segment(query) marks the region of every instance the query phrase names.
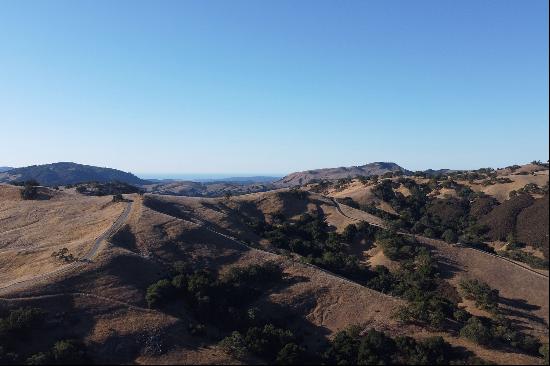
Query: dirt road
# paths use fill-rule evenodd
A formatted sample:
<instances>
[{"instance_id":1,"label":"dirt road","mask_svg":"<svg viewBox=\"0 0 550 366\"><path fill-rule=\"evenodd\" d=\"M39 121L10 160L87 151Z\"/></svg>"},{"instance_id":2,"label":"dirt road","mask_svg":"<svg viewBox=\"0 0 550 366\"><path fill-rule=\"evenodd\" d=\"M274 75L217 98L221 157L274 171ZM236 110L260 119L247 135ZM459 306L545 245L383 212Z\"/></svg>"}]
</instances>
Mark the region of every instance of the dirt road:
<instances>
[{"instance_id":1,"label":"dirt road","mask_svg":"<svg viewBox=\"0 0 550 366\"><path fill-rule=\"evenodd\" d=\"M0 285L0 294L4 294L25 287L33 285L76 268L90 262L99 250L103 242L109 238L125 224L131 211L132 205L132 201L126 203L126 206L124 210L110 228L97 238L88 252L80 259L74 262L60 267L53 271L46 273L5 286Z\"/></svg>"}]
</instances>

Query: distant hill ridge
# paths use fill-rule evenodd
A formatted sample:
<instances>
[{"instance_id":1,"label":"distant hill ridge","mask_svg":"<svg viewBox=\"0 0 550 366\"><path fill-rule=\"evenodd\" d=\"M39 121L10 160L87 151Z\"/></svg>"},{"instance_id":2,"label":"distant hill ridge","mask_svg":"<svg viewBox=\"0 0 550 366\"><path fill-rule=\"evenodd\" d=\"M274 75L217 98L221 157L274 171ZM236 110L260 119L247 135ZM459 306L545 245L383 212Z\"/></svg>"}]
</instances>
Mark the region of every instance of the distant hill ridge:
<instances>
[{"instance_id":1,"label":"distant hill ridge","mask_svg":"<svg viewBox=\"0 0 550 366\"><path fill-rule=\"evenodd\" d=\"M293 173L284 177L275 183L279 186L296 186L306 184L311 181L323 179L328 180L333 180L350 177L354 178L358 176L363 176L382 175L388 172L402 171L404 175L409 175L413 173L393 162L373 162L361 166L357 166L333 168L319 169Z\"/></svg>"},{"instance_id":2,"label":"distant hill ridge","mask_svg":"<svg viewBox=\"0 0 550 366\"><path fill-rule=\"evenodd\" d=\"M0 166L0 173L2 173L13 169L15 168L9 167L4 167Z\"/></svg>"},{"instance_id":3,"label":"distant hill ridge","mask_svg":"<svg viewBox=\"0 0 550 366\"><path fill-rule=\"evenodd\" d=\"M20 181L25 181L33 179L45 186L52 186L73 184L93 181L103 183L117 181L129 184L136 185L148 184L148 181L139 178L133 174L110 168L92 166L68 162L57 163L16 168L0 173L0 182L6 183Z\"/></svg>"}]
</instances>

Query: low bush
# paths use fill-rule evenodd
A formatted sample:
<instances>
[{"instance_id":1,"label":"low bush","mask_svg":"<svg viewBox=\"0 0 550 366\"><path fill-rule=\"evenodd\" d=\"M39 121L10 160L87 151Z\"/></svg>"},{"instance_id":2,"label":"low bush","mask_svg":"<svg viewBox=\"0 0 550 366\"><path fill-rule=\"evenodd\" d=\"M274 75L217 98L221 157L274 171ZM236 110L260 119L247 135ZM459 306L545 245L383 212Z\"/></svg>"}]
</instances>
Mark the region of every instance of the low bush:
<instances>
[{"instance_id":1,"label":"low bush","mask_svg":"<svg viewBox=\"0 0 550 366\"><path fill-rule=\"evenodd\" d=\"M460 281L459 286L460 291L463 297L469 300L473 300L477 307L493 312L498 312L499 291L491 288L485 283L475 279L474 280L464 279Z\"/></svg>"}]
</instances>

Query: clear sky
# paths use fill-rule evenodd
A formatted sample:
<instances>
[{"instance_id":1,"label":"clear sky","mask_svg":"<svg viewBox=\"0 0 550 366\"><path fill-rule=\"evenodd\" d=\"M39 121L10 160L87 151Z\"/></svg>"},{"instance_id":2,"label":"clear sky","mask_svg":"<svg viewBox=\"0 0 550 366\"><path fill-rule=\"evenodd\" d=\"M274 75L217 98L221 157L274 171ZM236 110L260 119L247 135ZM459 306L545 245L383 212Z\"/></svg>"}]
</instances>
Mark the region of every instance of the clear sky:
<instances>
[{"instance_id":1,"label":"clear sky","mask_svg":"<svg viewBox=\"0 0 550 366\"><path fill-rule=\"evenodd\" d=\"M354 165L375 161L393 161L409 169L495 167L548 159L549 140L548 89L548 2L543 0L323 1L319 0L179 1L48 1L0 0L0 165L16 166L65 161L113 167L138 173L229 173L274 174L314 168Z\"/></svg>"}]
</instances>

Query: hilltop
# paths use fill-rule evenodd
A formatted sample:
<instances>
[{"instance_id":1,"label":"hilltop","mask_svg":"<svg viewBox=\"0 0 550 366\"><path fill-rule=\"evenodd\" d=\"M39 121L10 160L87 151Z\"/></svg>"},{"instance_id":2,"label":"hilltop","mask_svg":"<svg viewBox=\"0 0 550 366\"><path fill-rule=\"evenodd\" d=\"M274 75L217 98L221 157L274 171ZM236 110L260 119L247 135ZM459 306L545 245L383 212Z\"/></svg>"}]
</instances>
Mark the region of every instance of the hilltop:
<instances>
[{"instance_id":1,"label":"hilltop","mask_svg":"<svg viewBox=\"0 0 550 366\"><path fill-rule=\"evenodd\" d=\"M15 168L5 172L0 173L0 182L7 183L34 180L45 186L56 186L74 184L86 182L95 182L104 183L117 181L129 184L138 185L149 183L132 174L111 168L99 167L68 162L61 162L51 164L37 165L19 168Z\"/></svg>"},{"instance_id":2,"label":"hilltop","mask_svg":"<svg viewBox=\"0 0 550 366\"><path fill-rule=\"evenodd\" d=\"M9 167L0 167L0 173L2 173L13 169L15 168Z\"/></svg>"},{"instance_id":3,"label":"hilltop","mask_svg":"<svg viewBox=\"0 0 550 366\"><path fill-rule=\"evenodd\" d=\"M274 183L282 187L299 186L313 181L322 180L333 180L349 178L355 178L361 176L367 176L382 175L391 172L401 172L405 175L411 174L411 172L395 163L389 162L374 162L359 166L331 168L309 170L300 172L296 172L286 176Z\"/></svg>"}]
</instances>

